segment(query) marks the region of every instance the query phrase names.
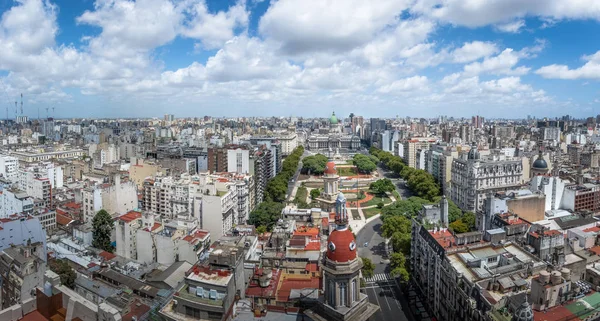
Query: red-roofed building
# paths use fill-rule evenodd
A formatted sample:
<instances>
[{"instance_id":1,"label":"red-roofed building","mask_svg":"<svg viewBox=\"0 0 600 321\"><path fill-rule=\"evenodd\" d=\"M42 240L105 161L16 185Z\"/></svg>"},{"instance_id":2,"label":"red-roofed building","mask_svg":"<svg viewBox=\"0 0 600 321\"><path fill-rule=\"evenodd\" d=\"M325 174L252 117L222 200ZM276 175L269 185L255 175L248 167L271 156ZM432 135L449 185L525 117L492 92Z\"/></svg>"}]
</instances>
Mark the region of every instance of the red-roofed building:
<instances>
[{"instance_id":1,"label":"red-roofed building","mask_svg":"<svg viewBox=\"0 0 600 321\"><path fill-rule=\"evenodd\" d=\"M203 230L198 230L193 233L182 238L178 243L179 259L181 260L185 260L193 264L207 251L211 243L210 232Z\"/></svg>"},{"instance_id":2,"label":"red-roofed building","mask_svg":"<svg viewBox=\"0 0 600 321\"><path fill-rule=\"evenodd\" d=\"M297 290L314 289L314 291L318 292L320 288L320 278L316 277L301 277L297 276L285 275L280 278L280 284L277 290L277 294L276 295L278 304L287 302L290 300L290 296L293 290Z\"/></svg>"},{"instance_id":3,"label":"red-roofed building","mask_svg":"<svg viewBox=\"0 0 600 321\"><path fill-rule=\"evenodd\" d=\"M119 256L136 260L137 258L137 230L142 228L142 213L137 211L129 211L129 212L118 217L115 222L116 240L116 254Z\"/></svg>"},{"instance_id":4,"label":"red-roofed building","mask_svg":"<svg viewBox=\"0 0 600 321\"><path fill-rule=\"evenodd\" d=\"M248 285L246 292L246 297L252 298L255 304L271 304L275 301L278 287L282 273L280 269L256 269Z\"/></svg>"}]
</instances>

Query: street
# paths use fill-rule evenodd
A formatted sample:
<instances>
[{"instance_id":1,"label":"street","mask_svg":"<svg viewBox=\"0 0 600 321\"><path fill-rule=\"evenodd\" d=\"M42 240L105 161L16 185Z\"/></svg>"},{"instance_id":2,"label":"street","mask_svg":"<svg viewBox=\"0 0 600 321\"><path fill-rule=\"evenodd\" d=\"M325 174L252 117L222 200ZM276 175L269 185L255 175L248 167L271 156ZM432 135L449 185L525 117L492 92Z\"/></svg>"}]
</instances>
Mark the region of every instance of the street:
<instances>
[{"instance_id":1,"label":"street","mask_svg":"<svg viewBox=\"0 0 600 321\"><path fill-rule=\"evenodd\" d=\"M405 297L403 296L394 279L390 274L390 269L389 265L383 262L385 251L385 240L380 233L382 222L379 218L369 223L361 229L356 237L359 248L358 253L360 257L371 259L375 265L374 276L366 280L365 292L368 296L370 302L379 306L381 308L369 319L373 321L394 320L406 321L411 320L404 312L408 310L408 304Z\"/></svg>"}]
</instances>

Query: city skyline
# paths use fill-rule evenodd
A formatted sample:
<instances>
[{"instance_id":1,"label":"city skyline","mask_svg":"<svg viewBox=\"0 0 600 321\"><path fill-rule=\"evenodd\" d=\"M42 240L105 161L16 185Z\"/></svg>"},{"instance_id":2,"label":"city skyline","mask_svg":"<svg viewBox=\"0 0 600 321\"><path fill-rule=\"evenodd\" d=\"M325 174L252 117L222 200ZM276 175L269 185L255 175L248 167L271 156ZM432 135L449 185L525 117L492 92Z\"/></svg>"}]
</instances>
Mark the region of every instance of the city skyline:
<instances>
[{"instance_id":1,"label":"city skyline","mask_svg":"<svg viewBox=\"0 0 600 321\"><path fill-rule=\"evenodd\" d=\"M597 115L600 98L596 84L600 74L600 48L590 41L599 29L600 5L594 1L492 1L485 6L470 2L449 0L312 2L306 1L172 1L168 0L102 1L24 0L0 3L0 43L4 45L0 55L1 116L8 109L10 119L15 117L14 104L24 94L24 114L32 118L46 115L46 107L56 107L49 114L58 118L81 117L159 117L166 112L180 117L210 116L283 116L326 117L333 111L344 117L352 112L367 117L434 117L440 115L467 117L477 114L490 118L556 117L566 114L580 117Z\"/></svg>"}]
</instances>

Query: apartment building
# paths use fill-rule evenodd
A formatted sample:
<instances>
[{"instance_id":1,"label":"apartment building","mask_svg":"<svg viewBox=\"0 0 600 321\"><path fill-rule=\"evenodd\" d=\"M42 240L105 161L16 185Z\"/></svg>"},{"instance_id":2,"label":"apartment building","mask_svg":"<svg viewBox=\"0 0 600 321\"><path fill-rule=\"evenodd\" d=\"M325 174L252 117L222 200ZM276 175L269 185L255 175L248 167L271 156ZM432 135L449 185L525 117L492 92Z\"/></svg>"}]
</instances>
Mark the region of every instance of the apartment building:
<instances>
[{"instance_id":1,"label":"apartment building","mask_svg":"<svg viewBox=\"0 0 600 321\"><path fill-rule=\"evenodd\" d=\"M114 184L96 184L81 190L82 208L83 219L85 223L90 223L100 209L104 209L114 217L132 210L138 208L138 203L137 188L134 182L128 180L121 181L120 175L115 175Z\"/></svg>"},{"instance_id":2,"label":"apartment building","mask_svg":"<svg viewBox=\"0 0 600 321\"><path fill-rule=\"evenodd\" d=\"M493 155L481 156L476 146L473 146L469 152L461 154L461 157L453 159L451 173L451 184L450 199L458 206L465 211L477 212L483 210L483 203L485 198L488 193L494 193L518 188L525 180L524 175L524 160L520 158L508 157L501 155Z\"/></svg>"},{"instance_id":3,"label":"apartment building","mask_svg":"<svg viewBox=\"0 0 600 321\"><path fill-rule=\"evenodd\" d=\"M19 160L15 157L6 155L0 155L0 176L1 176L13 183L17 183L18 181Z\"/></svg>"},{"instance_id":4,"label":"apartment building","mask_svg":"<svg viewBox=\"0 0 600 321\"><path fill-rule=\"evenodd\" d=\"M8 308L16 304L20 304L29 299L35 298L35 291L31 290L42 284L46 267L44 244L40 242L26 242L28 243L5 248L0 255L0 275L2 291L1 299L2 309Z\"/></svg>"},{"instance_id":5,"label":"apartment building","mask_svg":"<svg viewBox=\"0 0 600 321\"><path fill-rule=\"evenodd\" d=\"M407 140L402 143L403 147L402 149L403 153L402 157L405 163L409 166L413 168L417 168L417 158L419 150L425 150L429 149L429 145L435 143L436 139L432 138L419 137L414 137Z\"/></svg>"},{"instance_id":6,"label":"apartment building","mask_svg":"<svg viewBox=\"0 0 600 321\"><path fill-rule=\"evenodd\" d=\"M562 201L562 208L568 210L577 212L587 210L595 213L600 211L600 186L598 185L586 183L588 184L573 185L565 186Z\"/></svg>"},{"instance_id":7,"label":"apartment building","mask_svg":"<svg viewBox=\"0 0 600 321\"><path fill-rule=\"evenodd\" d=\"M498 302L508 305L512 296L522 298L528 291L528 281L546 268L546 264L517 245L510 242L498 245L482 241L480 232L454 234L445 228L428 230L417 220L413 220L411 239L411 255L410 262L413 273L413 280L417 290L425 300L425 309L438 320L457 321L465 321L486 320L490 313L501 307Z\"/></svg>"},{"instance_id":8,"label":"apartment building","mask_svg":"<svg viewBox=\"0 0 600 321\"><path fill-rule=\"evenodd\" d=\"M26 192L15 188L7 188L9 189L4 189L0 195L0 217L5 218L17 214L24 214L26 215L33 214L34 208L34 201L33 197L29 196Z\"/></svg>"},{"instance_id":9,"label":"apartment building","mask_svg":"<svg viewBox=\"0 0 600 321\"><path fill-rule=\"evenodd\" d=\"M167 320L186 320L190 319L213 320L227 320L231 318L232 309L237 296L245 297L244 256L244 251L236 246L224 244L214 246L207 261L197 263L185 277L185 283L176 293L172 300L160 310L160 314Z\"/></svg>"},{"instance_id":10,"label":"apartment building","mask_svg":"<svg viewBox=\"0 0 600 321\"><path fill-rule=\"evenodd\" d=\"M125 258L136 260L138 256L137 251L137 230L143 226L141 212L133 211L129 211L129 212L118 217L115 222L116 254Z\"/></svg>"},{"instance_id":11,"label":"apartment building","mask_svg":"<svg viewBox=\"0 0 600 321\"><path fill-rule=\"evenodd\" d=\"M227 160L228 164L227 168L227 172L233 173L244 174L248 174L250 171L250 151L247 149L240 146L231 146L227 151Z\"/></svg>"}]
</instances>

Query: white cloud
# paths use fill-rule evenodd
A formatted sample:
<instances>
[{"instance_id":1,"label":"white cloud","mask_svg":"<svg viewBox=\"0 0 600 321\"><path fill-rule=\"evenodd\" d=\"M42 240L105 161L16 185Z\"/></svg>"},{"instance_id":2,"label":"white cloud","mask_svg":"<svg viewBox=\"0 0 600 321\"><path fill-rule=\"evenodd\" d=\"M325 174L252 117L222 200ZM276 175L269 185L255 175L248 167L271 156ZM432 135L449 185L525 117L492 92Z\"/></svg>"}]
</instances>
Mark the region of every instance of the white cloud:
<instances>
[{"instance_id":1,"label":"white cloud","mask_svg":"<svg viewBox=\"0 0 600 321\"><path fill-rule=\"evenodd\" d=\"M564 0L489 0L485 1L477 0L417 0L412 8L414 12L427 15L448 23L470 27L479 27L488 25L501 24L511 20L534 16L555 20L570 19L591 19L600 20L600 2L596 0L580 0L576 1Z\"/></svg>"},{"instance_id":2,"label":"white cloud","mask_svg":"<svg viewBox=\"0 0 600 321\"><path fill-rule=\"evenodd\" d=\"M487 73L497 75L525 75L530 69L530 68L522 66L514 68L519 61L524 56L519 52L515 52L512 48L507 48L499 54L492 57L486 58L481 62L474 62L464 66L464 73L467 75L477 75Z\"/></svg>"},{"instance_id":3,"label":"white cloud","mask_svg":"<svg viewBox=\"0 0 600 321\"><path fill-rule=\"evenodd\" d=\"M516 33L520 32L522 28L526 25L524 20L520 19L514 21L506 23L500 24L496 24L495 27L498 31L510 33Z\"/></svg>"},{"instance_id":4,"label":"white cloud","mask_svg":"<svg viewBox=\"0 0 600 321\"><path fill-rule=\"evenodd\" d=\"M420 91L427 90L428 81L427 77L423 76L414 76L409 78L401 79L397 80L388 85L380 87L378 91L382 93L398 93L405 92Z\"/></svg>"},{"instance_id":5,"label":"white cloud","mask_svg":"<svg viewBox=\"0 0 600 321\"><path fill-rule=\"evenodd\" d=\"M594 54L589 56L583 56L582 59L587 62L582 66L575 69L571 69L565 65L554 64L542 67L534 72L544 78L567 79L600 79L600 50Z\"/></svg>"},{"instance_id":6,"label":"white cloud","mask_svg":"<svg viewBox=\"0 0 600 321\"><path fill-rule=\"evenodd\" d=\"M334 1L308 0L281 0L276 2L272 2L270 7L260 20L259 29L262 35L280 43L282 51L289 54L297 54L318 51L343 52L362 46L370 42L374 36L388 26L396 24L397 17L403 10L408 9L409 0L378 0L368 1L356 0Z\"/></svg>"},{"instance_id":7,"label":"white cloud","mask_svg":"<svg viewBox=\"0 0 600 321\"><path fill-rule=\"evenodd\" d=\"M221 11L214 14L209 13L206 3L203 1L191 6L187 11L189 16L184 23L182 33L184 36L200 40L204 49L213 49L220 48L226 41L231 39L235 36L234 31L239 28L247 28L249 13L245 7L245 3L242 1L231 7L226 11Z\"/></svg>"},{"instance_id":8,"label":"white cloud","mask_svg":"<svg viewBox=\"0 0 600 321\"><path fill-rule=\"evenodd\" d=\"M498 52L499 50L495 43L478 41L474 41L469 43L465 43L462 47L455 49L452 53L453 58L453 62L458 63L464 63L469 62L480 59L480 58L487 57Z\"/></svg>"}]
</instances>

